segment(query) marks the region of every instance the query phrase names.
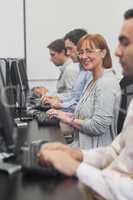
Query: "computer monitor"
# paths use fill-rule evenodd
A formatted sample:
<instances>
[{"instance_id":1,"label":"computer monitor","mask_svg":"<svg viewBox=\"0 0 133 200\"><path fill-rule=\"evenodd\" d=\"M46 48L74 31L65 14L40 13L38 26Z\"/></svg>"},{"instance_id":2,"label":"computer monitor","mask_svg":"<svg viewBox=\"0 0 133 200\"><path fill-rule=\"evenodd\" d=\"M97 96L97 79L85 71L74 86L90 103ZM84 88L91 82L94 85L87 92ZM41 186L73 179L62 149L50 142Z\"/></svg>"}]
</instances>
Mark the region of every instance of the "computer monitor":
<instances>
[{"instance_id":1,"label":"computer monitor","mask_svg":"<svg viewBox=\"0 0 133 200\"><path fill-rule=\"evenodd\" d=\"M29 88L28 84L28 80L25 66L25 61L22 59L17 59L19 60L15 59L17 60L12 60L11 65L11 79L12 83L14 86L18 86L19 85L23 91L24 90L26 92L28 92Z\"/></svg>"},{"instance_id":2,"label":"computer monitor","mask_svg":"<svg viewBox=\"0 0 133 200\"><path fill-rule=\"evenodd\" d=\"M5 145L5 150L8 152L13 152L15 148L15 146L13 138L13 121L11 117L10 111L8 107L8 104L6 100L6 96L4 99L1 95L0 97L0 134L3 139L3 141Z\"/></svg>"},{"instance_id":3,"label":"computer monitor","mask_svg":"<svg viewBox=\"0 0 133 200\"><path fill-rule=\"evenodd\" d=\"M6 100L9 105L10 105L10 109L12 116L14 116L15 110L15 104L14 91L13 91L14 89L12 87L10 73L10 59L8 58L9 59L4 58L0 58L0 93L1 91L3 96L3 92L6 97Z\"/></svg>"},{"instance_id":4,"label":"computer monitor","mask_svg":"<svg viewBox=\"0 0 133 200\"><path fill-rule=\"evenodd\" d=\"M3 85L5 88L6 84L6 63L4 58L0 58L0 85Z\"/></svg>"},{"instance_id":5,"label":"computer monitor","mask_svg":"<svg viewBox=\"0 0 133 200\"><path fill-rule=\"evenodd\" d=\"M13 93L15 101L15 103L18 113L18 115L21 115L23 110L25 110L26 106L27 98L29 90L27 74L26 75L25 61L22 59L15 59L11 61L10 69L11 83L12 87L13 85Z\"/></svg>"},{"instance_id":6,"label":"computer monitor","mask_svg":"<svg viewBox=\"0 0 133 200\"><path fill-rule=\"evenodd\" d=\"M6 72L5 66L3 64L2 66L0 61L0 135L0 136L2 140L1 148L0 149L9 152L13 152L15 147L13 139L13 120L10 113L10 105L7 99L6 86L5 78Z\"/></svg>"}]
</instances>

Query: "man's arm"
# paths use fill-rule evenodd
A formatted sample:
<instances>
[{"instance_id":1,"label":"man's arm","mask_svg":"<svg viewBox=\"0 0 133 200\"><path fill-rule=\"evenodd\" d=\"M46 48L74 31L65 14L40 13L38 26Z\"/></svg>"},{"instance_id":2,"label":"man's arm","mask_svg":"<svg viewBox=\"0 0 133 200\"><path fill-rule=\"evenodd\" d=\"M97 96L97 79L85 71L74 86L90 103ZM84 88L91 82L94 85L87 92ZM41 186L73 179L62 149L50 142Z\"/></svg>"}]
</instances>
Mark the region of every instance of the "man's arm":
<instances>
[{"instance_id":1,"label":"man's arm","mask_svg":"<svg viewBox=\"0 0 133 200\"><path fill-rule=\"evenodd\" d=\"M110 169L104 170L100 170L86 163L81 163L78 168L76 172L76 174L81 183L82 183L88 186L101 196L108 200L121 199L133 199L133 194L132 190L133 186L133 181L127 176L123 176L123 174L120 175L117 171L113 171Z\"/></svg>"},{"instance_id":2,"label":"man's arm","mask_svg":"<svg viewBox=\"0 0 133 200\"><path fill-rule=\"evenodd\" d=\"M86 151L88 150L82 150L83 156L83 162L84 162L97 168L102 169L109 165L119 154L121 148L120 145L121 135L118 135L114 141L113 140L112 144L106 147L101 147L93 149Z\"/></svg>"},{"instance_id":3,"label":"man's arm","mask_svg":"<svg viewBox=\"0 0 133 200\"><path fill-rule=\"evenodd\" d=\"M133 148L132 144L133 138L132 129L133 131L133 125L130 126L129 125L125 131L124 129L124 133L117 137L115 141L112 143L111 147L113 151L108 149L108 146L107 148L103 148L102 151L98 148L99 151L95 154L92 152L86 152L87 157L86 155L85 157L85 152L84 155L84 162L81 163L77 169L76 174L80 181L85 184L92 188L95 191L107 199L113 200L116 199L133 199L133 192L132 194L133 182L132 180L133 176ZM118 145L118 138L119 140L119 145L121 141L121 149L119 150ZM101 153L98 158L98 153ZM117 150L118 150L120 151L118 153ZM85 160L86 158L89 160ZM114 159L113 157L114 154Z\"/></svg>"}]
</instances>

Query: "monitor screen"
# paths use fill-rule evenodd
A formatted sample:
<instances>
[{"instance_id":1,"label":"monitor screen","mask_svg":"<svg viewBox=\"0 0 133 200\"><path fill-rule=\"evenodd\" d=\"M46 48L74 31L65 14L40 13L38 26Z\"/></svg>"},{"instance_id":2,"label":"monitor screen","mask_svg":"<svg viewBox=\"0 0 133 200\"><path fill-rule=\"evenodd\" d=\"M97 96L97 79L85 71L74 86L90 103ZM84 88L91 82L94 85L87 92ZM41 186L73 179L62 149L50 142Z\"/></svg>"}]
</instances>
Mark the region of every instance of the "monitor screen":
<instances>
[{"instance_id":1,"label":"monitor screen","mask_svg":"<svg viewBox=\"0 0 133 200\"><path fill-rule=\"evenodd\" d=\"M13 118L14 118L19 115L22 115L22 112L25 111L27 99L27 96L29 91L28 80L26 72L25 60L24 59L14 58L0 58L0 91L2 87L3 89L4 87L4 95L5 95L7 99L7 103L10 105L8 111L9 109Z\"/></svg>"},{"instance_id":2,"label":"monitor screen","mask_svg":"<svg viewBox=\"0 0 133 200\"><path fill-rule=\"evenodd\" d=\"M1 144L2 144L0 149L3 150L10 152L14 151L15 145L14 147L13 134L13 121L11 116L9 107L10 107L9 105L6 97L5 86L3 82L2 74L2 72L0 67L0 130Z\"/></svg>"},{"instance_id":3,"label":"monitor screen","mask_svg":"<svg viewBox=\"0 0 133 200\"><path fill-rule=\"evenodd\" d=\"M13 92L14 90L14 96L15 102L17 102L18 107L23 108L27 105L25 105L26 103L26 98L29 90L27 74L26 75L25 63L23 59L17 59L19 60L15 59L17 60L12 60L10 68L11 82L14 87Z\"/></svg>"},{"instance_id":4,"label":"monitor screen","mask_svg":"<svg viewBox=\"0 0 133 200\"><path fill-rule=\"evenodd\" d=\"M15 100L12 87L11 88L10 81L10 70L9 68L10 64L9 59L4 58L0 58L0 90L2 97L3 95L6 96L6 100L10 106L10 110L12 114L13 115L14 115L15 105Z\"/></svg>"},{"instance_id":5,"label":"monitor screen","mask_svg":"<svg viewBox=\"0 0 133 200\"><path fill-rule=\"evenodd\" d=\"M0 58L0 85L1 85L5 86L6 84L6 63L4 58Z\"/></svg>"},{"instance_id":6,"label":"monitor screen","mask_svg":"<svg viewBox=\"0 0 133 200\"><path fill-rule=\"evenodd\" d=\"M13 120L12 120L10 112L8 108L8 103L7 105L5 99L1 100L0 98L0 134L3 139L4 143L5 143L5 147L6 151L10 152L14 151L15 145L14 147L13 134Z\"/></svg>"},{"instance_id":7,"label":"monitor screen","mask_svg":"<svg viewBox=\"0 0 133 200\"><path fill-rule=\"evenodd\" d=\"M20 85L21 89L25 90L25 92L27 92L29 88L28 85L28 80L25 67L25 63L23 59L18 59L20 60L13 60L11 64L11 78L12 84L18 86L16 85Z\"/></svg>"}]
</instances>

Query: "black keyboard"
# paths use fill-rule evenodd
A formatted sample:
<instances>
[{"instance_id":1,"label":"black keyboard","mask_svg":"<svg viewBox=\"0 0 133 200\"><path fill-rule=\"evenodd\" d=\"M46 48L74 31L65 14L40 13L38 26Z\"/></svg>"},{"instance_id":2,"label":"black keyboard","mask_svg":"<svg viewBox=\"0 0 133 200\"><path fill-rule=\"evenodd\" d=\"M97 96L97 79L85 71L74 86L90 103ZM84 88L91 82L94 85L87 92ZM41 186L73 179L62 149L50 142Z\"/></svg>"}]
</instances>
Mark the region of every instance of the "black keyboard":
<instances>
[{"instance_id":1,"label":"black keyboard","mask_svg":"<svg viewBox=\"0 0 133 200\"><path fill-rule=\"evenodd\" d=\"M51 109L51 105L49 104L39 104L41 105L36 105L34 108L39 110L42 111L46 112L47 111L50 109Z\"/></svg>"},{"instance_id":2,"label":"black keyboard","mask_svg":"<svg viewBox=\"0 0 133 200\"><path fill-rule=\"evenodd\" d=\"M40 98L35 99L37 98L34 99L34 98L30 100L30 102L32 106L32 108L42 111L49 111L47 110L51 109L51 105L49 104L43 104L40 99Z\"/></svg>"},{"instance_id":3,"label":"black keyboard","mask_svg":"<svg viewBox=\"0 0 133 200\"><path fill-rule=\"evenodd\" d=\"M40 148L42 144L46 143L46 141L36 141L32 142L30 146L25 148L25 146L22 151L23 151L22 169L22 172L25 174L37 174L44 175L50 177L50 176L54 177L56 176L61 177L65 177L65 175L64 175L59 172L54 168L51 166L44 166L40 165L37 159L36 155Z\"/></svg>"},{"instance_id":4,"label":"black keyboard","mask_svg":"<svg viewBox=\"0 0 133 200\"><path fill-rule=\"evenodd\" d=\"M42 111L38 112L35 118L36 118L39 126L59 126L59 119L55 118L56 117L50 118L49 118L46 112L40 112Z\"/></svg>"},{"instance_id":5,"label":"black keyboard","mask_svg":"<svg viewBox=\"0 0 133 200\"><path fill-rule=\"evenodd\" d=\"M61 177L65 177L65 175L64 175L56 170L56 169L51 166L42 166L38 164L38 165L35 166L35 165L30 166L32 165L27 166L29 165L22 165L22 171L24 175L28 175L37 174L42 176L43 175L49 177L58 177L56 176Z\"/></svg>"}]
</instances>

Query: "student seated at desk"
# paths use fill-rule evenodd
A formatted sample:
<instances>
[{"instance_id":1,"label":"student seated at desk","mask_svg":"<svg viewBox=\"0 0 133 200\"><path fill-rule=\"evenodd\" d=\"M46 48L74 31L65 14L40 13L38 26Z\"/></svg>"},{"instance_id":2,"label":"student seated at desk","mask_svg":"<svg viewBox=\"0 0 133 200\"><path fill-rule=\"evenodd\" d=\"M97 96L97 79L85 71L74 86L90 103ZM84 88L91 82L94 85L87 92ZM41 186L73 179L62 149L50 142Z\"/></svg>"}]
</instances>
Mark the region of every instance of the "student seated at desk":
<instances>
[{"instance_id":1,"label":"student seated at desk","mask_svg":"<svg viewBox=\"0 0 133 200\"><path fill-rule=\"evenodd\" d=\"M63 39L57 39L49 44L48 47L51 61L59 68L60 72L59 78L58 78L56 87L57 89L57 93L65 93L70 92L73 86L74 82L76 79L79 73L79 66L73 63L73 62L66 54L65 44ZM44 95L44 93L43 88L40 87L34 90L42 95Z\"/></svg>"},{"instance_id":2,"label":"student seated at desk","mask_svg":"<svg viewBox=\"0 0 133 200\"><path fill-rule=\"evenodd\" d=\"M45 96L42 101L51 105L51 107L58 108L56 109L61 109L64 111L70 112L71 110L72 112L74 111L77 104L83 91L83 89L91 74L92 73L87 71L80 65L78 57L77 45L79 40L87 33L86 30L82 29L74 29L66 34L64 37L65 46L66 50L66 54L73 60L73 62L79 65L80 71L80 72L76 80L70 93L64 94L66 93L57 94L57 98L53 96Z\"/></svg>"},{"instance_id":3,"label":"student seated at desk","mask_svg":"<svg viewBox=\"0 0 133 200\"><path fill-rule=\"evenodd\" d=\"M59 119L64 123L74 128L74 139L73 146L87 149L92 148L99 146L104 146L111 143L112 139L116 136L116 123L117 115L119 110L120 94L120 88L119 83L112 69L112 65L110 53L107 44L105 40L101 35L97 34L87 34L81 38L78 45L79 54L79 58L82 66L87 70L92 71L92 80L89 79L86 85L79 102L76 107L74 114L67 112L63 112L59 110L52 109L48 111L49 118L55 117Z\"/></svg>"},{"instance_id":4,"label":"student seated at desk","mask_svg":"<svg viewBox=\"0 0 133 200\"><path fill-rule=\"evenodd\" d=\"M112 144L106 147L97 148L90 150L83 150L73 149L66 145L59 143L55 143L47 144L43 146L38 154L38 158L42 164L48 163L53 165L56 169L65 174L69 176L76 175L80 181L108 200L122 200L120 199L127 200L125 199L132 200L133 198L133 194L132 190L133 186L133 144L132 146L133 136L132 132L133 128L133 100L130 106L128 113L122 133L114 140Z\"/></svg>"}]
</instances>

